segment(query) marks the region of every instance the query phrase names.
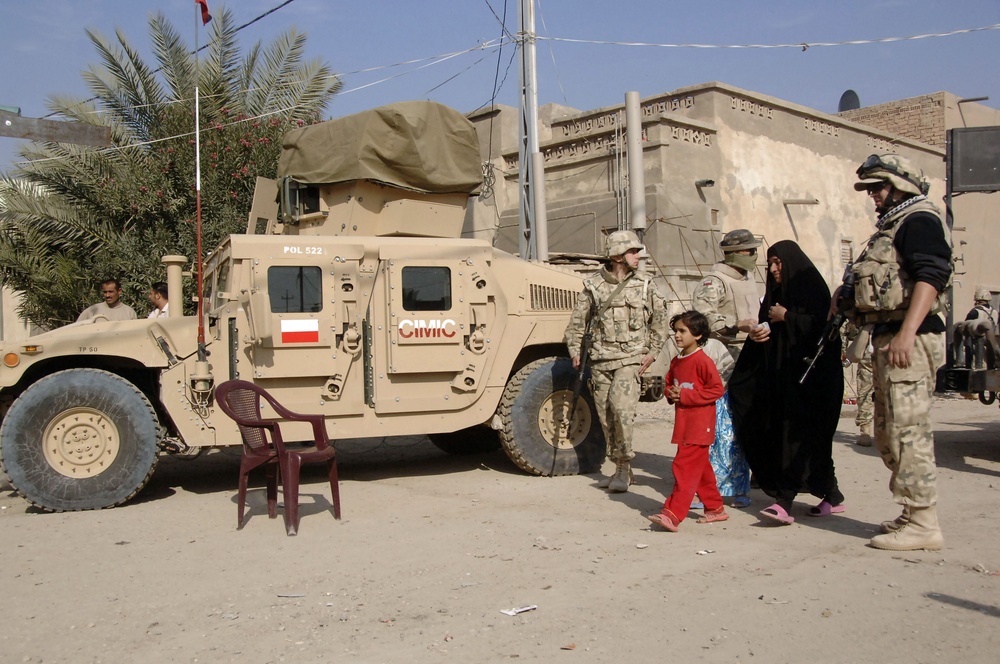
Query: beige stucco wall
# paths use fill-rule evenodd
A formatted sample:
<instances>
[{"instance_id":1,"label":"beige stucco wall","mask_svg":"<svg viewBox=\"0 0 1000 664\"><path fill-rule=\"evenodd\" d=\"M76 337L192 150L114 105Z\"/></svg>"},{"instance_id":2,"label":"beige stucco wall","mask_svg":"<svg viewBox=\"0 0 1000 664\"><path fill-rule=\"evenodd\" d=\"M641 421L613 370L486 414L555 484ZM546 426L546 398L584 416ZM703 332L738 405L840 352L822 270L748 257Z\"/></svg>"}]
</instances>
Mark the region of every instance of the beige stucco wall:
<instances>
[{"instance_id":1,"label":"beige stucco wall","mask_svg":"<svg viewBox=\"0 0 1000 664\"><path fill-rule=\"evenodd\" d=\"M723 234L736 228L749 228L768 245L787 238L798 242L833 286L840 281L845 261L855 257L873 230L874 210L869 198L853 189L856 167L871 153L899 152L913 160L930 177L932 200L940 204L944 191L944 150L913 139L721 83L707 83L645 98L641 102L644 135L643 152L647 221L645 241L666 296L683 303L719 254L716 246ZM545 161L550 252L599 252L602 230L615 228L629 216L618 212L628 193L615 191L627 159L619 151L625 104L558 116L550 113L540 142ZM473 202L464 233L491 237L497 228L496 246L515 252L517 245L517 109L501 107L471 117L482 133L493 123L492 153L487 154L496 174L490 198ZM714 180L713 187L697 187L696 180ZM762 258L757 277L764 279Z\"/></svg>"}]
</instances>

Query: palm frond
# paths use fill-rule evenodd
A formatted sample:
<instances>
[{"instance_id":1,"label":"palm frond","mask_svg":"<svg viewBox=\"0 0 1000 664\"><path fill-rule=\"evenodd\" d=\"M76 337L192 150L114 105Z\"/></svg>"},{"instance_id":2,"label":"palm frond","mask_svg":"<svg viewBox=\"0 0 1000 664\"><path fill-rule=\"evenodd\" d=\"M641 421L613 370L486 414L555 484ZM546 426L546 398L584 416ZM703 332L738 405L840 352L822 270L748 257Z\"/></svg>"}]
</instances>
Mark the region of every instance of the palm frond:
<instances>
[{"instance_id":1,"label":"palm frond","mask_svg":"<svg viewBox=\"0 0 1000 664\"><path fill-rule=\"evenodd\" d=\"M153 42L153 50L172 102L187 99L192 95L195 82L195 67L188 46L182 42L178 32L160 11L150 17L149 24L150 36Z\"/></svg>"}]
</instances>

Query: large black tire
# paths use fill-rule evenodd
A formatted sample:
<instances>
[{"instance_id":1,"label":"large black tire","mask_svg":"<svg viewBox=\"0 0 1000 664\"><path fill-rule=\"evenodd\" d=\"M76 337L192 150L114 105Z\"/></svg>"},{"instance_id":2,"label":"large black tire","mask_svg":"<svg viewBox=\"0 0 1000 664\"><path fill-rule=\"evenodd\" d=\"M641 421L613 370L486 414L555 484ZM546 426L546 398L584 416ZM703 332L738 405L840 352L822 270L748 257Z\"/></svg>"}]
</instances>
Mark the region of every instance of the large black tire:
<instances>
[{"instance_id":1,"label":"large black tire","mask_svg":"<svg viewBox=\"0 0 1000 664\"><path fill-rule=\"evenodd\" d=\"M155 411L146 396L129 382L114 374L97 369L70 369L43 378L23 392L13 403L0 428L0 459L13 487L32 504L49 511L72 511L106 508L122 504L134 496L147 483L156 465L159 427Z\"/></svg>"},{"instance_id":2,"label":"large black tire","mask_svg":"<svg viewBox=\"0 0 1000 664\"><path fill-rule=\"evenodd\" d=\"M568 433L566 424L569 414L576 374L569 358L543 358L527 365L514 374L506 386L499 410L502 426L500 437L505 452L518 467L531 474L548 476L567 475L594 472L599 469L605 457L606 445L592 397L586 388L583 392Z\"/></svg>"},{"instance_id":3,"label":"large black tire","mask_svg":"<svg viewBox=\"0 0 1000 664\"><path fill-rule=\"evenodd\" d=\"M486 425L479 425L454 432L429 434L428 437L435 446L443 452L452 455L471 455L491 452L499 449L501 445L499 433L495 430Z\"/></svg>"}]
</instances>

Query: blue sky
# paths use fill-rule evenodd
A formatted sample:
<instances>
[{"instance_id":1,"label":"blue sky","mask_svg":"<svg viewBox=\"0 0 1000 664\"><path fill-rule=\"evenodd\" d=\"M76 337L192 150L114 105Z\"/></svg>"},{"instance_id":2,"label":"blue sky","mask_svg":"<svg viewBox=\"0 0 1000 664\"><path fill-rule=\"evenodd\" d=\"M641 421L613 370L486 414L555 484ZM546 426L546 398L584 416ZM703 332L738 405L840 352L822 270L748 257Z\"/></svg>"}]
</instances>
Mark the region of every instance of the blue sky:
<instances>
[{"instance_id":1,"label":"blue sky","mask_svg":"<svg viewBox=\"0 0 1000 664\"><path fill-rule=\"evenodd\" d=\"M990 97L986 104L1000 109L1000 29L884 43L775 48L720 48L749 44L767 45L865 41L943 33L1000 24L1000 0L746 0L683 2L672 0L537 0L536 32L543 37L590 41L712 45L718 48L636 46L544 40L538 42L539 99L584 110L623 102L625 91L636 90L644 97L694 84L716 80L827 112L835 112L842 92L853 88L865 105L945 90L963 97ZM334 117L405 99L433 99L467 113L491 101L499 61L499 79L506 78L496 97L498 102L517 105L518 75L513 46L476 48L500 40L503 11L509 33L517 33L518 0L295 0L239 33L242 48L294 28L309 35L309 55L324 59L343 79L345 91L330 104L329 115ZM99 60L83 29L90 28L112 39L119 27L140 52L148 53L148 14L161 10L193 44L195 24L194 0L0 0L4 19L0 29L0 52L4 64L0 105L21 107L23 116L42 117L47 113L46 98L53 94L90 97L80 73ZM226 3L242 24L279 5L285 0L208 0L214 14ZM0 168L6 170L16 155L17 140L0 138ZM441 55L465 52L443 60Z\"/></svg>"}]
</instances>

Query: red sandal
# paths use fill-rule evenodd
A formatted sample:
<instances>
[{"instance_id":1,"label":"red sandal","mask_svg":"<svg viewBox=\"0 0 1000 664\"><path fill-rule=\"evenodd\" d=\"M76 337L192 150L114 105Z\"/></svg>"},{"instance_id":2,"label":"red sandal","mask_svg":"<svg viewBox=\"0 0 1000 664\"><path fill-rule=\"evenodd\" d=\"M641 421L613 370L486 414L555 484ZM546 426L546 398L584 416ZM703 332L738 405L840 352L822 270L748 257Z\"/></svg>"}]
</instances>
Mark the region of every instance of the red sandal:
<instances>
[{"instance_id":1,"label":"red sandal","mask_svg":"<svg viewBox=\"0 0 1000 664\"><path fill-rule=\"evenodd\" d=\"M670 512L668 510L664 510L663 512L647 516L646 518L653 523L662 527L671 532L678 532L679 526L679 520Z\"/></svg>"},{"instance_id":2,"label":"red sandal","mask_svg":"<svg viewBox=\"0 0 1000 664\"><path fill-rule=\"evenodd\" d=\"M696 523L702 524L727 521L729 519L729 515L725 511L724 507L721 507L717 510L706 510L703 517L697 519Z\"/></svg>"}]
</instances>

